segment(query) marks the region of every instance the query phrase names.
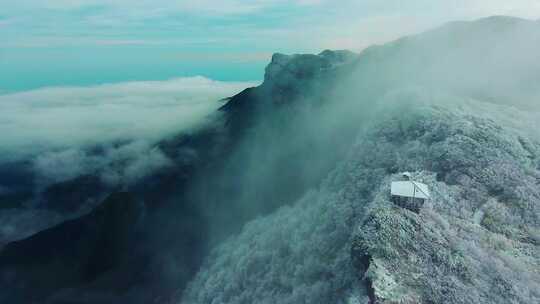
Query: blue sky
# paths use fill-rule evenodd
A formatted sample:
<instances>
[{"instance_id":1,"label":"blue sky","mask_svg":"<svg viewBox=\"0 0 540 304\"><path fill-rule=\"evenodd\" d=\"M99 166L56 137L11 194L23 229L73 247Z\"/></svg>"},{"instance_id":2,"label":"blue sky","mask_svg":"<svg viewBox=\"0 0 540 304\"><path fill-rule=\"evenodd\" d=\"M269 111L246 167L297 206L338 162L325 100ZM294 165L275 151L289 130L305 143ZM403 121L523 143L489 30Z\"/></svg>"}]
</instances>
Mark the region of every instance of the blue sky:
<instances>
[{"instance_id":1,"label":"blue sky","mask_svg":"<svg viewBox=\"0 0 540 304\"><path fill-rule=\"evenodd\" d=\"M155 0L130 1L122 0L0 0L0 91L18 91L50 86L76 86L139 80L162 80L176 77L200 75L217 80L241 81L262 79L264 68L273 52L295 53L318 52L327 48L360 50L370 44L385 42L406 34L415 33L455 19L467 20L497 14L504 14L530 18L540 18L540 0L453 0L412 0L408 1L346 0L224 0L220 1L200 0L175 1Z\"/></svg>"}]
</instances>

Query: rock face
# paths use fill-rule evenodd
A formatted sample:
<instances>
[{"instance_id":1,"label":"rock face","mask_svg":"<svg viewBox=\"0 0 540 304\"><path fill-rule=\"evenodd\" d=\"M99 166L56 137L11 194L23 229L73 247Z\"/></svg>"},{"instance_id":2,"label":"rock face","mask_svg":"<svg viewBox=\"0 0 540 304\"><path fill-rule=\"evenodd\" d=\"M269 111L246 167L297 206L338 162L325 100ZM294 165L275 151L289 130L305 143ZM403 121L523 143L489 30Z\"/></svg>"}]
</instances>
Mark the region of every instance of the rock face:
<instances>
[{"instance_id":1,"label":"rock face","mask_svg":"<svg viewBox=\"0 0 540 304\"><path fill-rule=\"evenodd\" d=\"M345 124L337 123L320 125L318 132L313 132L309 126L311 119L323 111L320 104L323 96L302 88L299 82L291 92L277 91L270 83L281 77L285 77L286 71L275 71L261 87L248 89L229 99L213 119L213 123L190 134L182 134L159 143L159 148L174 164L130 187L126 190L146 205L146 215L129 244L118 249L122 262L101 265L80 249L85 244L92 248L96 235L86 236L87 217L83 217L52 228L29 238L7 245L0 257L0 263L5 266L6 279L0 282L1 289L10 289L17 285L16 295L31 294L31 300L76 303L147 303L151 301L166 301L177 288L186 284L197 270L209 247L239 230L245 222L259 215L274 211L278 207L296 200L307 189L316 185L331 169L349 144L351 134ZM92 176L84 176L47 188L44 193L49 205L55 210L71 210L81 205L79 200L92 199L111 189L99 186L99 179ZM329 80L324 86L330 88L333 83L329 73L338 73L346 53L328 51L318 56L298 55L288 63L294 66L308 58L316 57L325 62L326 70L317 73ZM53 251L47 256L40 259L39 266L29 270L22 266L30 263L33 257L24 255L19 262L12 259L21 244L37 253L41 247L62 242L61 252ZM75 241L62 241L68 230L82 230ZM106 233L109 224L97 221L94 233ZM46 280L56 267L60 269L58 280ZM93 275L87 275L83 272L94 262L97 269ZM57 265L55 255L64 260ZM311 68L302 63L301 68ZM10 280L15 275L18 281ZM301 92L309 93L300 97Z\"/></svg>"},{"instance_id":2,"label":"rock face","mask_svg":"<svg viewBox=\"0 0 540 304\"><path fill-rule=\"evenodd\" d=\"M278 102L285 102L292 97L307 93L313 93L327 81L331 81L335 72L340 66L352 63L357 59L357 55L348 51L331 51L327 50L318 55L285 55L277 53L272 56L271 62L266 68L265 72L264 87L269 89L278 100Z\"/></svg>"}]
</instances>

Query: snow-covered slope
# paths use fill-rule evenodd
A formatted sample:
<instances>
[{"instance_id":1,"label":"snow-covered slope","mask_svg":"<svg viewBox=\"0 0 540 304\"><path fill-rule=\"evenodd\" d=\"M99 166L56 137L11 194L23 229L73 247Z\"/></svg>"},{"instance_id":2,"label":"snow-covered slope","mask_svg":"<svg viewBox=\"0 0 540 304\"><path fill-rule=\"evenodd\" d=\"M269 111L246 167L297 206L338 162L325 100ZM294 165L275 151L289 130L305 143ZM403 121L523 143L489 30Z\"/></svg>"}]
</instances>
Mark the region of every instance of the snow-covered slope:
<instances>
[{"instance_id":1,"label":"snow-covered slope","mask_svg":"<svg viewBox=\"0 0 540 304\"><path fill-rule=\"evenodd\" d=\"M344 119L356 119L356 139L349 151L320 186L309 191L297 202L247 224L239 235L232 237L212 252L195 278L183 293L181 303L535 303L540 301L540 148L539 117L540 67L538 63L540 23L505 17L493 17L473 22L453 23L439 29L366 50L352 63L343 68L328 101L337 104L332 113L347 113ZM432 199L418 214L394 205L389 198L389 185L403 171L413 172L413 177L429 185L432 191Z\"/></svg>"},{"instance_id":2,"label":"snow-covered slope","mask_svg":"<svg viewBox=\"0 0 540 304\"><path fill-rule=\"evenodd\" d=\"M490 112L501 113L510 112L519 117L528 117L514 109L471 100L454 101L451 106L440 104L441 96L436 101L408 93L382 115L379 121L360 133L348 156L330 175L320 187L309 192L292 206L282 208L270 216L258 219L246 225L242 233L224 243L213 252L184 295L184 303L368 303L451 303L534 303L540 301L540 193L538 189L540 152L540 145L526 134L499 121ZM432 200L419 214L396 206L389 201L389 185L399 171L412 171L414 178L428 184L432 190Z\"/></svg>"}]
</instances>

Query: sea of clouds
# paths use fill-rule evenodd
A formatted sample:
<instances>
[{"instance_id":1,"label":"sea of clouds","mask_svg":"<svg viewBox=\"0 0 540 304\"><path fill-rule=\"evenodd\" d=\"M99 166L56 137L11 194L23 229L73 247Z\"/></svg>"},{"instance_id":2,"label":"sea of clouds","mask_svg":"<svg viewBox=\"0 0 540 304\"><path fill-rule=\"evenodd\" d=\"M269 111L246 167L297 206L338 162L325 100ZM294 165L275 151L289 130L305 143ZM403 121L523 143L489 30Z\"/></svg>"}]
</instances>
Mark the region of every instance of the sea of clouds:
<instances>
[{"instance_id":1,"label":"sea of clouds","mask_svg":"<svg viewBox=\"0 0 540 304\"><path fill-rule=\"evenodd\" d=\"M255 84L248 82L221 82L198 76L160 81L141 81L85 87L57 87L0 95L0 128L2 132L0 139L0 163L29 159L42 183L47 184L64 181L85 174L98 172L109 184L129 183L169 164L169 159L154 145L158 140L192 129L204 123L211 114L224 103L219 101ZM99 146L99 154L94 150Z\"/></svg>"},{"instance_id":2,"label":"sea of clouds","mask_svg":"<svg viewBox=\"0 0 540 304\"><path fill-rule=\"evenodd\" d=\"M46 151L85 146L115 141L139 140L156 141L168 135L174 134L195 126L221 105L220 100L233 95L254 83L246 82L225 82L215 81L202 77L190 77L159 81L141 81L85 87L63 87L45 88L29 91L0 95L0 126L2 133L0 140L0 153L11 158L23 157Z\"/></svg>"},{"instance_id":3,"label":"sea of clouds","mask_svg":"<svg viewBox=\"0 0 540 304\"><path fill-rule=\"evenodd\" d=\"M98 176L103 184L114 187L130 186L148 175L174 164L156 144L165 138L186 132L211 122L217 109L223 105L223 100L256 83L250 82L221 82L202 77L189 77L160 81L139 81L84 87L53 87L13 93L0 93L0 198L9 196L20 191L30 191L35 194L25 206L34 206L40 195L48 186L88 175ZM63 220L64 216L42 208L0 209L0 247L6 242L24 237Z\"/></svg>"}]
</instances>

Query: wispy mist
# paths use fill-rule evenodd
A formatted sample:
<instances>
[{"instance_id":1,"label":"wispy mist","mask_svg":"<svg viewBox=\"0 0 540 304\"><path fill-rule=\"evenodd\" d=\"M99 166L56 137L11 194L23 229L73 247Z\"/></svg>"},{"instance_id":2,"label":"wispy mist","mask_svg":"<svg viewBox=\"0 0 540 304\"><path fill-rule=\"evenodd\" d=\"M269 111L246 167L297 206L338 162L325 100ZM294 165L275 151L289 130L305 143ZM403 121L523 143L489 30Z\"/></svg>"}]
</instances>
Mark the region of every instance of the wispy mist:
<instances>
[{"instance_id":1,"label":"wispy mist","mask_svg":"<svg viewBox=\"0 0 540 304\"><path fill-rule=\"evenodd\" d=\"M0 162L31 160L41 183L48 184L59 182L87 174L98 174L106 184L128 184L170 163L161 151L153 146L156 142L169 136L187 131L204 123L209 114L222 105L221 99L234 94L253 83L229 82L220 82L201 77L173 79L166 81L133 82L87 87L48 88L0 96L0 123L3 133L0 142Z\"/></svg>"}]
</instances>

